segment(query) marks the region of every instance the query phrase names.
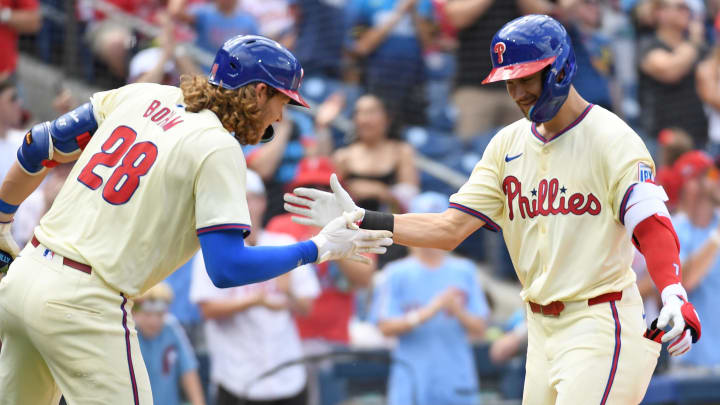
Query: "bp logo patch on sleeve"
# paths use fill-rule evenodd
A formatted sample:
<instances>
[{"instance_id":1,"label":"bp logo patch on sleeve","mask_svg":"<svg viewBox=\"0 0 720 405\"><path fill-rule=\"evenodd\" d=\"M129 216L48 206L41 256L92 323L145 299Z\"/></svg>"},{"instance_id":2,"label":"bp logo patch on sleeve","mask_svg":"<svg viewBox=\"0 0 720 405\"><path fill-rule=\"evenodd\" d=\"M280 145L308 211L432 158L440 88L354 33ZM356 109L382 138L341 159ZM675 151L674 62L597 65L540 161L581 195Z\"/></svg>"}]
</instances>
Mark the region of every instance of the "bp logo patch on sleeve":
<instances>
[{"instance_id":1,"label":"bp logo patch on sleeve","mask_svg":"<svg viewBox=\"0 0 720 405\"><path fill-rule=\"evenodd\" d=\"M644 163L638 163L638 181L640 182L644 182L648 180L654 180L652 170L652 168L648 165Z\"/></svg>"}]
</instances>

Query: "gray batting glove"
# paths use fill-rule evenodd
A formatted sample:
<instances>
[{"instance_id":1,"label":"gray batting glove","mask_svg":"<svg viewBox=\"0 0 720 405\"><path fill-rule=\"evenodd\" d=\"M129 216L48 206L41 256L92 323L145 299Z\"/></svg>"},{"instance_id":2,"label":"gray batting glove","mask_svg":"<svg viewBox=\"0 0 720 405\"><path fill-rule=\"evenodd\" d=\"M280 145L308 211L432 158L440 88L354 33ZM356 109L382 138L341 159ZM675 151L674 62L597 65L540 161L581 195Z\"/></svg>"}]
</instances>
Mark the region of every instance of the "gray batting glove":
<instances>
[{"instance_id":1,"label":"gray batting glove","mask_svg":"<svg viewBox=\"0 0 720 405\"><path fill-rule=\"evenodd\" d=\"M299 187L293 190L294 195L288 193L284 194L284 207L286 211L301 216L292 216L292 221L300 224L321 227L323 227L338 217L343 215L344 212L353 213L357 211L362 212L358 220L361 221L365 214L365 210L356 206L349 194L342 188L336 175L333 173L330 178L330 185L332 193L315 189Z\"/></svg>"},{"instance_id":2,"label":"gray batting glove","mask_svg":"<svg viewBox=\"0 0 720 405\"><path fill-rule=\"evenodd\" d=\"M1 250L11 255L14 259L20 254L20 250L17 244L11 234L11 226L12 222L0 222L0 250Z\"/></svg>"},{"instance_id":3,"label":"gray batting glove","mask_svg":"<svg viewBox=\"0 0 720 405\"><path fill-rule=\"evenodd\" d=\"M344 213L331 221L322 229L320 233L310 239L316 244L318 252L317 264L328 260L349 259L368 264L372 263L371 259L359 253L369 253L382 254L386 252L386 246L392 245L392 232L387 231L369 230L348 227L348 223L353 223L359 220L363 214L359 209L351 213Z\"/></svg>"}]
</instances>

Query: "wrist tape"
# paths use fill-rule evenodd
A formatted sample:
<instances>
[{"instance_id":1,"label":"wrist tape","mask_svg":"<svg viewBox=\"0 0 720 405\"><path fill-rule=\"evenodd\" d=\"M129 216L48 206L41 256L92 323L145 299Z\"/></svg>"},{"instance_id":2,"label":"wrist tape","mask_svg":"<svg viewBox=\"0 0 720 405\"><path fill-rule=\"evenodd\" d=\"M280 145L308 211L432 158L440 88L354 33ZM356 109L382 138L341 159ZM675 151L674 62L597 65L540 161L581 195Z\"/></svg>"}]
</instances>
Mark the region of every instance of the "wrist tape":
<instances>
[{"instance_id":1,"label":"wrist tape","mask_svg":"<svg viewBox=\"0 0 720 405\"><path fill-rule=\"evenodd\" d=\"M1 199L0 200L0 213L10 214L14 214L17 210L18 209L18 205L9 204Z\"/></svg>"},{"instance_id":2,"label":"wrist tape","mask_svg":"<svg viewBox=\"0 0 720 405\"><path fill-rule=\"evenodd\" d=\"M386 230L392 232L394 228L394 218L393 214L385 213L374 211L366 210L362 223L360 224L360 228L370 230Z\"/></svg>"}]
</instances>

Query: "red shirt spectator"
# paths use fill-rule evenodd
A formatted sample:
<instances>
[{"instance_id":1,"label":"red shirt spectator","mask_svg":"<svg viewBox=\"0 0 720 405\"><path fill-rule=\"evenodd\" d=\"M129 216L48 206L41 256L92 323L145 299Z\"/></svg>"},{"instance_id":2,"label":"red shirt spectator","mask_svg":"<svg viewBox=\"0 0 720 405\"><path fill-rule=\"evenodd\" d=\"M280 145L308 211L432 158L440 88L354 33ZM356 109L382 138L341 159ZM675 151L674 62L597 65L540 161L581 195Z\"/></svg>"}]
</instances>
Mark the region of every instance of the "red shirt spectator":
<instances>
[{"instance_id":1,"label":"red shirt spectator","mask_svg":"<svg viewBox=\"0 0 720 405\"><path fill-rule=\"evenodd\" d=\"M348 344L350 340L348 326L354 311L353 293L338 288L331 266L339 266L335 262L323 262L317 266L317 276L321 286L321 293L314 302L310 313L305 316L296 316L296 321L301 339L311 339L318 338L338 343ZM295 238L305 237L305 239L313 236L316 232L312 227L291 222L291 214L287 213L275 217L268 223L267 230L272 232L289 234Z\"/></svg>"},{"instance_id":2,"label":"red shirt spectator","mask_svg":"<svg viewBox=\"0 0 720 405\"><path fill-rule=\"evenodd\" d=\"M316 274L321 286L321 292L314 302L310 313L305 316L296 316L296 322L302 340L316 339L334 343L348 344L350 340L348 327L355 310L354 306L353 287L368 286L376 268L375 264L369 265L347 260L325 262L318 265ZM329 179L334 170L329 158L323 157L303 158L298 165L297 173L289 188L298 187L329 188ZM291 221L291 214L287 213L274 217L265 228L269 232L286 233L296 238L309 237L317 233L319 228L298 224Z\"/></svg>"},{"instance_id":3,"label":"red shirt spectator","mask_svg":"<svg viewBox=\"0 0 720 405\"><path fill-rule=\"evenodd\" d=\"M33 33L39 30L41 26L41 17L38 6L37 0L0 0L0 56L0 75L14 72L17 66L18 50L18 34L26 34Z\"/></svg>"}]
</instances>

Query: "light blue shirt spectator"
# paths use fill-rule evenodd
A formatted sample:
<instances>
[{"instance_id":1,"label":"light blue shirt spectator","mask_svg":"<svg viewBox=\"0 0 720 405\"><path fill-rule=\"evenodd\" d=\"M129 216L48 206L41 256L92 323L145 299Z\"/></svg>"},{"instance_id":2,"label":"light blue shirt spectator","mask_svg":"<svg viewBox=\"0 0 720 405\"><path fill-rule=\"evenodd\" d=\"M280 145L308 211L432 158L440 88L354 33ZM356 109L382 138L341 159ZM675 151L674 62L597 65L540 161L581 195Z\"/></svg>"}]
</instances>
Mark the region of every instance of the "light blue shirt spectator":
<instances>
[{"instance_id":1,"label":"light blue shirt spectator","mask_svg":"<svg viewBox=\"0 0 720 405\"><path fill-rule=\"evenodd\" d=\"M189 294L192 276L192 269L193 259L192 259L172 273L165 281L172 289L174 298L169 307L169 312L183 325L187 326L201 323L203 319L199 309L195 304L190 301Z\"/></svg>"},{"instance_id":2,"label":"light blue shirt spectator","mask_svg":"<svg viewBox=\"0 0 720 405\"><path fill-rule=\"evenodd\" d=\"M466 331L458 319L446 312L439 312L427 321L408 332L398 336L397 344L392 354L394 361L392 365L388 387L388 405L446 405L477 404L478 382L472 347ZM463 292L467 311L478 317L487 318L489 314L488 304L476 275L476 267L470 260L447 256L437 268L428 268L415 257L411 256L386 265L386 278L375 301L374 320L401 318L411 311L423 307L448 288L455 287Z\"/></svg>"},{"instance_id":3,"label":"light blue shirt spectator","mask_svg":"<svg viewBox=\"0 0 720 405\"><path fill-rule=\"evenodd\" d=\"M172 316L168 315L162 330L157 336L151 339L147 339L139 332L138 337L142 354L149 376L152 389L153 402L157 404L170 405L180 405L180 385L181 377L186 373L197 369L198 365L192 348L181 326Z\"/></svg>"},{"instance_id":4,"label":"light blue shirt spectator","mask_svg":"<svg viewBox=\"0 0 720 405\"><path fill-rule=\"evenodd\" d=\"M190 10L190 14L194 17L194 25L197 35L196 44L205 50L214 54L224 43L228 39L236 35L243 35L258 34L259 30L258 24L255 18L250 14L237 7L231 15L224 15L219 11L214 3L210 3L198 5Z\"/></svg>"},{"instance_id":5,"label":"light blue shirt spectator","mask_svg":"<svg viewBox=\"0 0 720 405\"><path fill-rule=\"evenodd\" d=\"M688 292L689 301L693 303L702 323L702 337L692 348L688 353L678 359L682 363L699 366L716 367L720 366L720 350L716 344L720 338L720 317L715 313L720 306L720 267L720 255L717 255L706 276L694 289ZM701 228L694 225L686 216L681 214L673 217L673 223L681 246L680 257L682 263L708 242L711 234L719 226L720 217L716 211L707 227Z\"/></svg>"}]
</instances>

